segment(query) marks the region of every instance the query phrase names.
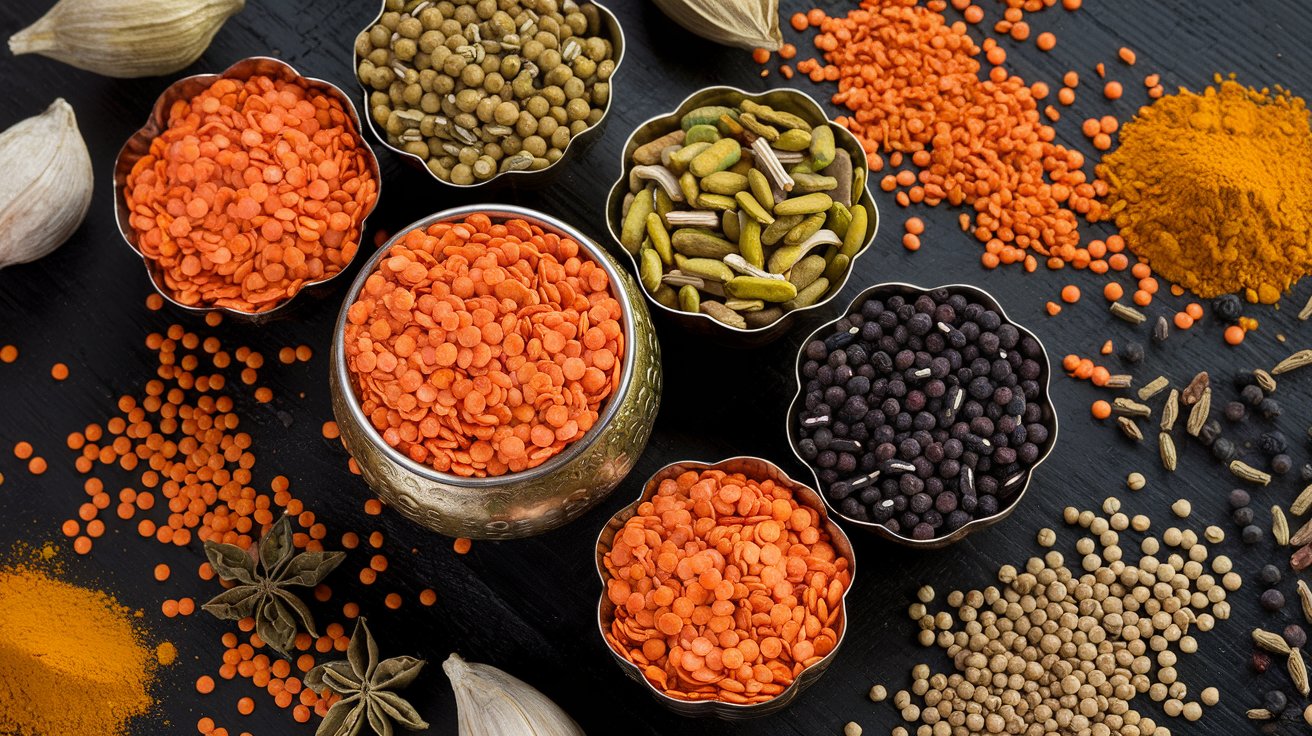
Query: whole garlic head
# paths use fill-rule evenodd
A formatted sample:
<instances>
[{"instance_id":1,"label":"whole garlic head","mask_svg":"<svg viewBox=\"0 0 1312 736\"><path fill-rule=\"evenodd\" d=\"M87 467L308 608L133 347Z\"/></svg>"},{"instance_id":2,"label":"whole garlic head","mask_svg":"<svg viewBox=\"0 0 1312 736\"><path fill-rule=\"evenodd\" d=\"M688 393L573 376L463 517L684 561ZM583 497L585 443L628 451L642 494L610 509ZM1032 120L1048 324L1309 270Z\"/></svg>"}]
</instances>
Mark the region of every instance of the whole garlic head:
<instances>
[{"instance_id":1,"label":"whole garlic head","mask_svg":"<svg viewBox=\"0 0 1312 736\"><path fill-rule=\"evenodd\" d=\"M458 715L458 732L460 736L585 736L584 732L561 708L532 686L490 665L467 662L453 652L442 667L450 679L456 696Z\"/></svg>"},{"instance_id":2,"label":"whole garlic head","mask_svg":"<svg viewBox=\"0 0 1312 736\"><path fill-rule=\"evenodd\" d=\"M93 173L90 155L78 128L73 108L60 97L42 114L19 122L0 134L0 222L0 268L41 258L59 247L77 230L87 214L93 191Z\"/></svg>"},{"instance_id":3,"label":"whole garlic head","mask_svg":"<svg viewBox=\"0 0 1312 736\"><path fill-rule=\"evenodd\" d=\"M245 0L61 0L52 9L30 26L9 37L9 48L15 55L37 53L92 72L116 78L130 78L163 75L184 69L204 53L214 36L226 21L244 8Z\"/></svg>"}]
</instances>

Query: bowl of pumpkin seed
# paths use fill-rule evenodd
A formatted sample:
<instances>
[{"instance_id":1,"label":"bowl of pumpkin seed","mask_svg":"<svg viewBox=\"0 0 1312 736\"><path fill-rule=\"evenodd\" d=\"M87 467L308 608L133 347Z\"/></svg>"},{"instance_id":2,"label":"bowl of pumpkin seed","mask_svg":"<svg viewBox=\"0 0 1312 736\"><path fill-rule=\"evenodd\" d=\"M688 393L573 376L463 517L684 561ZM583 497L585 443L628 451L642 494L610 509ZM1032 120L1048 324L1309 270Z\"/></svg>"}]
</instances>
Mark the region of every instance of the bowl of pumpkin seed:
<instances>
[{"instance_id":1,"label":"bowl of pumpkin seed","mask_svg":"<svg viewBox=\"0 0 1312 736\"><path fill-rule=\"evenodd\" d=\"M655 117L636 128L623 149L620 174L607 201L607 221L613 239L629 258L655 311L685 330L740 347L756 347L779 339L802 315L824 308L846 285L857 259L870 250L877 232L878 214L867 184L869 169L865 150L851 132L831 121L814 97L790 88L754 94L721 85L695 92L670 113Z\"/></svg>"},{"instance_id":2,"label":"bowl of pumpkin seed","mask_svg":"<svg viewBox=\"0 0 1312 736\"><path fill-rule=\"evenodd\" d=\"M613 13L596 3L571 0L384 0L378 16L355 38L353 64L364 95L364 119L381 143L410 163L426 170L437 180L454 187L473 188L493 183L542 184L559 170L558 165L596 135L611 106L613 76L623 57L625 37Z\"/></svg>"}]
</instances>

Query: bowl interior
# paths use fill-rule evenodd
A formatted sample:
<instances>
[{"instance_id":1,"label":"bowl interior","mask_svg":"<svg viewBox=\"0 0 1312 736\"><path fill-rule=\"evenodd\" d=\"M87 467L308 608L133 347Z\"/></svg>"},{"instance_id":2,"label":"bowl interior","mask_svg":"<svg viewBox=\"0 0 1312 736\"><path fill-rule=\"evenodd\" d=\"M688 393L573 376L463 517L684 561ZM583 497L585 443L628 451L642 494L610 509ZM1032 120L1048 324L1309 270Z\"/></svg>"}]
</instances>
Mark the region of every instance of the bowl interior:
<instances>
[{"instance_id":1,"label":"bowl interior","mask_svg":"<svg viewBox=\"0 0 1312 736\"><path fill-rule=\"evenodd\" d=\"M648 480L638 498L613 516L600 533L596 546L595 563L602 585L598 613L599 630L608 650L630 677L641 682L666 706L689 715L715 715L729 718L765 715L771 710L769 706L789 702L802 689L806 687L831 663L843 641L847 628L846 596L855 582L856 568L855 554L850 540L845 531L836 523L819 493L790 477L779 467L761 458L740 456L713 463L694 461L681 461L666 466L658 471ZM721 470L728 473L740 473L757 480L771 480L790 489L798 503L817 511L835 549L848 563L852 581L845 590L834 630L838 637L833 650L820 661L803 671L788 688L771 700L756 704L739 704L712 700L695 701L675 698L655 688L645 677L637 666L615 650L606 637L614 620L614 606L604 590L608 579L603 560L612 548L614 537L636 513L638 506L654 497L661 482L689 471L699 472L704 470Z\"/></svg>"},{"instance_id":2,"label":"bowl interior","mask_svg":"<svg viewBox=\"0 0 1312 736\"><path fill-rule=\"evenodd\" d=\"M1042 342L1034 333L1010 318L997 300L986 291L969 285L957 284L926 288L904 283L885 283L869 287L858 295L839 318L821 325L803 340L794 367L799 388L788 408L786 429L790 447L798 461L806 467L817 485L821 486L815 467L798 454L797 444L800 439L795 419L804 399L806 379L802 375L805 346L812 341L832 334L835 324L871 298L885 299L897 295L913 299L937 289L945 289L951 294L960 294L997 312L1004 323L1016 327L1022 337L1029 337L1038 344L1040 352L1039 360L1041 371L1038 380L1042 392L1037 400L1043 411L1043 423L1049 427L1049 437L1039 448L1040 454L1035 463L1025 471L1025 480L1017 490L1000 500L999 512L991 516L975 519L954 531L942 536L927 540L916 540L893 531L881 523L854 519L843 514L821 493L822 499L833 515L847 523L872 530L884 538L907 546L929 549L946 547L973 532L999 522L1011 514L1028 490L1036 470L1048 457L1055 445L1058 433L1058 419L1050 394L1051 360Z\"/></svg>"},{"instance_id":3,"label":"bowl interior","mask_svg":"<svg viewBox=\"0 0 1312 736\"><path fill-rule=\"evenodd\" d=\"M507 182L517 180L522 183L533 184L566 160L577 147L584 144L579 141L589 139L602 128L614 103L616 87L615 78L623 61L625 49L625 38L621 24L610 10L596 0L585 0L599 11L602 33L612 44L612 59L615 65L610 81L610 94L598 122L570 140L563 151L561 158L542 169L499 172L487 180L470 184L459 184L440 178L429 169L425 160L391 144L385 131L378 126L371 113L370 97L373 90L361 81L357 72L361 59L358 51L353 51L352 73L362 89L362 108L365 112L364 121L378 142L410 164L427 172L433 179L451 187L463 189L475 189L498 181ZM379 22L387 11L387 1L383 0L378 13L361 32L367 32Z\"/></svg>"},{"instance_id":4,"label":"bowl interior","mask_svg":"<svg viewBox=\"0 0 1312 736\"><path fill-rule=\"evenodd\" d=\"M530 482L547 475L568 464L594 442L619 409L620 403L617 399L627 393L634 379L637 351L631 346L637 322L627 293L632 284L603 249L576 228L544 213L511 205L479 205L475 204L439 212L402 228L364 264L345 296L335 327L332 346L332 367L347 397L344 403L373 445L393 462L413 474L450 487L478 490ZM460 221L473 214L485 214L495 222L520 219L551 233L574 240L609 276L616 299L621 303L624 334L628 345L623 354L620 383L601 409L598 419L590 430L559 453L540 465L520 472L480 478L448 474L416 462L384 441L361 408L352 375L347 366L344 341L348 310L358 297L366 281L397 241L411 231L442 222Z\"/></svg>"},{"instance_id":5,"label":"bowl interior","mask_svg":"<svg viewBox=\"0 0 1312 736\"><path fill-rule=\"evenodd\" d=\"M863 184L855 195L857 202L865 207L869 218L867 238L855 255L841 279L831 286L827 294L813 305L787 312L774 323L754 328L736 328L718 321L705 314L672 309L657 301L640 286L650 306L693 332L706 335L729 334L746 338L745 345L756 345L780 336L788 323L807 313L827 305L841 292L852 275L856 261L870 250L878 232L879 220L878 210L869 189L869 166L866 154L859 141L845 128L832 122L818 102L805 92L787 87L754 94L731 86L715 86L698 91L687 98L672 112L651 118L636 128L627 141L621 156L620 175L610 191L606 206L607 225L616 249L624 254L635 273L639 267L636 258L620 245L624 200L628 192L629 175L634 166L632 155L637 148L679 128L681 119L691 110L708 105L738 106L745 99L798 115L815 124L824 121L833 129L836 144L852 156L853 169L865 172Z\"/></svg>"},{"instance_id":6,"label":"bowl interior","mask_svg":"<svg viewBox=\"0 0 1312 736\"><path fill-rule=\"evenodd\" d=\"M377 159L362 136L359 116L353 104L344 92L331 83L301 74L285 62L270 57L250 57L240 61L218 74L200 74L181 79L166 88L157 100L145 124L128 139L118 154L115 165L113 186L116 224L122 237L144 262L153 287L166 300L178 309L200 314L215 311L226 313L243 320L261 323L282 315L286 309L301 293L332 281L346 271L350 264L346 264L336 273L316 281L306 281L294 296L284 299L272 308L256 312L247 312L227 307L186 305L175 300L166 285L157 263L144 255L138 245L136 232L130 224L131 212L125 200L123 191L130 173L140 159L149 153L151 142L167 128L169 112L175 103L198 96L220 78L248 79L254 76L265 76L299 85L337 100L346 112L354 135L377 187L373 204L360 216L359 225L362 242L365 221L373 212L381 195L382 177Z\"/></svg>"}]
</instances>

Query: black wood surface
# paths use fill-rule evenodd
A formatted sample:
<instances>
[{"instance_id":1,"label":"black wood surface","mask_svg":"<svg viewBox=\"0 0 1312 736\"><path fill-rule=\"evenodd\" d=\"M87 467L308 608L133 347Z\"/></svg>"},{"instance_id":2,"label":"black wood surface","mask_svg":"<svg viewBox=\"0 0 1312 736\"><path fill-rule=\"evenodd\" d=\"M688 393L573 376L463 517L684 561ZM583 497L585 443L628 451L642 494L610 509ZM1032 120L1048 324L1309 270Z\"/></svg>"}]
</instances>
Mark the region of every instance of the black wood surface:
<instances>
[{"instance_id":1,"label":"black wood surface","mask_svg":"<svg viewBox=\"0 0 1312 736\"><path fill-rule=\"evenodd\" d=\"M831 734L851 719L884 734L899 720L892 707L865 699L871 683L901 688L917 661L949 666L939 651L917 648L905 609L918 585L931 582L939 591L988 585L1000 563L1024 564L1040 526L1060 527L1059 510L1068 503L1090 507L1119 493L1132 511L1154 514L1159 528L1172 524L1167 507L1177 497L1193 500L1192 528L1218 523L1232 535L1221 548L1247 577L1278 554L1267 544L1242 550L1224 509L1231 480L1201 447L1183 443L1178 473L1161 472L1153 446L1134 447L1088 417L1097 389L1058 376L1053 388L1063 425L1057 448L1012 518L945 551L916 554L854 532L859 562L845 645L823 680L778 716L745 724L686 720L664 710L616 668L597 633L593 540L610 514L633 499L645 478L669 461L753 454L770 458L801 477L783 430L801 325L792 339L752 352L732 351L661 326L667 388L650 446L629 479L604 504L565 529L528 541L476 544L469 556L454 555L450 540L427 533L390 511L372 518L361 511L369 490L348 469L340 447L320 437L320 423L330 418L326 376L331 327L344 288L290 320L259 328L227 322L214 331L171 312L148 312L142 303L150 288L140 262L121 241L113 225L110 182L114 155L173 77L115 82L41 58L3 56L0 60L0 128L42 111L56 95L72 102L94 158L97 192L87 224L59 252L35 264L0 271L0 341L21 347L19 362L0 367L0 542L53 540L68 546L57 530L84 499L64 436L111 415L115 396L138 392L154 368L143 337L176 321L274 356L280 346L308 343L317 351L309 365L282 366L270 359L261 380L276 391L274 403L258 406L241 386L231 388L255 442L257 486L282 472L337 539L343 531L384 531L392 567L370 588L355 581L368 556L359 550L333 579L334 603L316 607L323 621L339 620L343 600L359 601L387 652L424 655L431 668L408 693L438 734L456 734L455 703L439 664L450 651L504 668L546 691L593 734ZM1302 0L1089 0L1077 14L1055 9L1028 18L1035 31L1053 30L1060 43L1050 54L1004 39L1012 71L1057 89L1062 72L1075 68L1087 82L1057 127L1061 140L1092 154L1078 130L1081 119L1111 113L1125 120L1145 99L1141 79L1159 71L1167 88L1204 86L1216 72L1238 72L1242 81L1312 94L1312 21ZM692 38L643 1L615 0L629 42L605 133L546 189L465 194L446 189L379 149L387 186L370 227L393 231L433 211L471 201L509 201L559 215L606 243L602 200L618 170L618 152L633 127L703 86L724 82L755 91L783 83L776 71L764 80L746 54ZM143 611L153 633L177 643L182 657L157 687L158 711L141 724L140 733L193 733L197 718L211 716L232 734L311 734L245 680L221 681L214 695L197 696L195 677L216 674L225 624L204 615L165 620L158 609L163 598L210 596L216 589L191 573L202 559L198 544L166 549L115 519L90 556L65 555L70 576L102 586ZM1106 316L1099 278L1085 272L986 272L977 264L981 246L958 229L953 208L916 211L929 223L923 250L909 254L899 244L904 213L886 194L875 192L883 223L874 252L862 261L841 302L875 281L972 282L992 291L1014 318L1036 330L1052 355L1093 354L1106 338L1128 339L1134 332ZM208 53L188 72L216 71L247 55L272 54L357 94L349 58L353 35L375 15L376 4L359 0L255 0L219 33ZM1221 687L1223 703L1199 723L1170 722L1176 733L1220 734L1252 731L1244 716L1266 686L1288 683L1279 671L1256 680L1247 669L1250 627L1277 628L1299 617L1295 606L1274 617L1256 606L1257 583L1234 597L1234 617L1200 639L1202 651L1179 665L1192 694L1209 684ZM1263 325L1240 349L1225 348L1214 322L1150 348L1140 382L1161 372L1180 382L1204 367L1223 376L1235 368L1269 365L1308 338L1294 314L1310 292L1306 284L1277 309L1249 309ZM1295 442L1295 460L1307 461L1308 378L1289 377L1278 394L1287 409L1279 424ZM0 35L8 36L46 11L49 0L10 0L0 5ZM52 465L48 474L33 478L9 451L17 440L30 440ZM1083 287L1087 297L1053 319L1042 308L1067 281ZM1111 104L1090 83L1101 60L1128 92ZM1124 475L1133 469L1147 474L1150 488L1135 495L1124 490ZM1288 501L1298 483L1292 479L1257 497ZM154 583L150 569L161 558L176 570L168 583ZM1131 70L1115 60L1122 44L1137 49L1139 64ZM72 378L56 384L48 371L57 360L70 364ZM792 83L825 100L833 90L798 78ZM1148 312L1171 314L1185 302L1168 296ZM439 593L436 606L423 609L415 598L427 586ZM235 700L255 695L255 715L238 716ZM382 597L393 590L405 596L400 611L386 610ZM1135 706L1166 721L1145 696ZM1060 545L1070 555L1075 533L1065 530ZM1002 3L984 2L991 25ZM806 59L813 49L787 29ZM784 18L804 7L785 1ZM849 4L825 2L833 13Z\"/></svg>"}]
</instances>

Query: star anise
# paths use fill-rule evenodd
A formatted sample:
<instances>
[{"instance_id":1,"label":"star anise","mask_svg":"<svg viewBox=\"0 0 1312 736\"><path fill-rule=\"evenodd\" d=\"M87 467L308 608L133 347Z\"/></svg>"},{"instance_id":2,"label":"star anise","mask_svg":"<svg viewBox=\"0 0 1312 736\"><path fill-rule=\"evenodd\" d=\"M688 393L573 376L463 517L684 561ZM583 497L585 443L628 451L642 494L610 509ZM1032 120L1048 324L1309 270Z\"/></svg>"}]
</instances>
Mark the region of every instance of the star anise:
<instances>
[{"instance_id":1,"label":"star anise","mask_svg":"<svg viewBox=\"0 0 1312 736\"><path fill-rule=\"evenodd\" d=\"M312 636L317 636L312 615L300 598L288 590L289 586L313 587L319 584L346 556L341 552L295 552L291 522L284 515L261 540L255 555L234 545L207 541L204 546L207 558L219 577L238 584L215 597L202 608L218 618L237 620L253 616L256 623L256 633L268 645L285 656L292 650L297 632L302 627Z\"/></svg>"},{"instance_id":2,"label":"star anise","mask_svg":"<svg viewBox=\"0 0 1312 736\"><path fill-rule=\"evenodd\" d=\"M330 662L316 666L305 676L304 685L316 691L322 691L325 687L343 697L328 710L316 732L316 736L357 736L366 724L379 736L393 736L393 722L411 730L422 730L429 726L412 705L393 691L407 686L417 677L425 662L409 656L378 660L378 649L363 617L358 617L347 651L347 660Z\"/></svg>"}]
</instances>

